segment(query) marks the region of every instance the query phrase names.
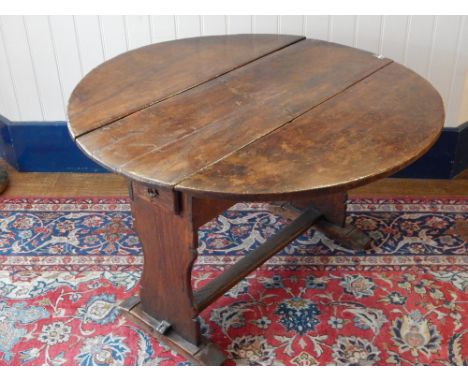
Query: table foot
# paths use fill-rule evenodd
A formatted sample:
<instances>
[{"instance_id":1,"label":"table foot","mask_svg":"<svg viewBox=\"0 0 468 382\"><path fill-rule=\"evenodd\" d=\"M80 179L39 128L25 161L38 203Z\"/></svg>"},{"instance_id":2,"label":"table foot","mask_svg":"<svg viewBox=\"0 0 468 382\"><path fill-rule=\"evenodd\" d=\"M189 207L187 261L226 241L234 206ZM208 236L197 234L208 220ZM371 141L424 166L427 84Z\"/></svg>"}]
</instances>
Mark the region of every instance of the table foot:
<instances>
[{"instance_id":1,"label":"table foot","mask_svg":"<svg viewBox=\"0 0 468 382\"><path fill-rule=\"evenodd\" d=\"M160 321L143 312L139 296L133 296L119 304L119 308L124 316L154 337L159 341L163 342L173 350L184 356L195 365L214 366L220 366L226 359L225 355L213 344L204 339L197 346L186 340L170 327L168 328L164 321Z\"/></svg>"},{"instance_id":2,"label":"table foot","mask_svg":"<svg viewBox=\"0 0 468 382\"><path fill-rule=\"evenodd\" d=\"M323 215L315 224L314 228L320 231L344 247L354 250L364 250L369 249L371 242L370 237L357 228L344 222L345 216L345 207L346 193L341 193L328 196L327 195L312 199L312 202ZM304 210L305 202L301 200L290 202L276 202L269 205L269 211L288 220L295 220ZM311 199L306 201L310 203Z\"/></svg>"},{"instance_id":3,"label":"table foot","mask_svg":"<svg viewBox=\"0 0 468 382\"><path fill-rule=\"evenodd\" d=\"M326 219L322 219L318 221L314 227L323 233L328 237L332 239L341 245L347 248L354 250L365 250L370 248L371 241L370 237L363 232L357 228L347 223L344 227L336 225L327 221Z\"/></svg>"}]
</instances>

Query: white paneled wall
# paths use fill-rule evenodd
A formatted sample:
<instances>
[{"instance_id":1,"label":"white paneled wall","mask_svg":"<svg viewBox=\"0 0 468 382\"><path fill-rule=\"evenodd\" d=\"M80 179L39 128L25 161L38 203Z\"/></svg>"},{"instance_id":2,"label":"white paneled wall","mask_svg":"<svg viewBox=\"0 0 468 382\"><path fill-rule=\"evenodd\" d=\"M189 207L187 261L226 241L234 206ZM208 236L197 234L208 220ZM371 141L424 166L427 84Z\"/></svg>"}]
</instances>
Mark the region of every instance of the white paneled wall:
<instances>
[{"instance_id":1,"label":"white paneled wall","mask_svg":"<svg viewBox=\"0 0 468 382\"><path fill-rule=\"evenodd\" d=\"M441 93L446 106L448 126L457 126L468 114L468 90L468 16L242 16L14 16L0 16L0 113L12 120L64 120L67 101L72 89L85 74L104 61L128 50L152 43L180 38L205 35L248 33L277 33L305 35L310 38L327 40L367 50L393 59L411 68L429 80Z\"/></svg>"}]
</instances>

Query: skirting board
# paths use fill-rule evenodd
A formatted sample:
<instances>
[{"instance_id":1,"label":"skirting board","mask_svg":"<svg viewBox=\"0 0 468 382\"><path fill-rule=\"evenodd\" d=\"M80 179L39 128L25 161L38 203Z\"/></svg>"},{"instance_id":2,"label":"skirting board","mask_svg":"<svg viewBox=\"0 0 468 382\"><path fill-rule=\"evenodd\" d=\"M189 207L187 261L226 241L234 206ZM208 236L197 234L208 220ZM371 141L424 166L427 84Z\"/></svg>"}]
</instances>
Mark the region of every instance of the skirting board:
<instances>
[{"instance_id":1,"label":"skirting board","mask_svg":"<svg viewBox=\"0 0 468 382\"><path fill-rule=\"evenodd\" d=\"M18 122L10 121L0 115L0 155L9 163L19 171L30 172L80 172L85 173L108 172L106 170L85 156L78 148L69 135L66 122ZM394 175L394 177L415 178L449 179L465 169L468 165L468 122L456 128L444 128L440 138L432 148L420 159Z\"/></svg>"},{"instance_id":2,"label":"skirting board","mask_svg":"<svg viewBox=\"0 0 468 382\"><path fill-rule=\"evenodd\" d=\"M393 175L393 177L406 178L417 178L450 179L468 167L468 122L454 128L445 127L440 137L433 147L423 156L419 159L399 172Z\"/></svg>"},{"instance_id":3,"label":"skirting board","mask_svg":"<svg viewBox=\"0 0 468 382\"><path fill-rule=\"evenodd\" d=\"M0 116L0 154L5 160L19 171L26 172L77 172L90 173L109 172L85 156L76 145L69 134L66 122L14 122Z\"/></svg>"}]
</instances>

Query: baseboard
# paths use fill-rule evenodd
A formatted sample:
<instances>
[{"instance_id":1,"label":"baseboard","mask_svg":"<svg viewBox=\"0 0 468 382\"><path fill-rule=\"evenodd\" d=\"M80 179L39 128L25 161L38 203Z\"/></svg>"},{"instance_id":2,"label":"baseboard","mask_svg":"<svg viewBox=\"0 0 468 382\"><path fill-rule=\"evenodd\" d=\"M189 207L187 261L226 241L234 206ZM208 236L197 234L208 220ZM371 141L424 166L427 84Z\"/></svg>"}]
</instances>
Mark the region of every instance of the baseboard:
<instances>
[{"instance_id":1,"label":"baseboard","mask_svg":"<svg viewBox=\"0 0 468 382\"><path fill-rule=\"evenodd\" d=\"M468 121L458 127L458 136L455 157L453 166L452 171L452 177L456 175L468 167Z\"/></svg>"},{"instance_id":2,"label":"baseboard","mask_svg":"<svg viewBox=\"0 0 468 382\"><path fill-rule=\"evenodd\" d=\"M85 156L78 148L69 135L66 122L16 122L10 121L0 115L0 155L19 171L32 172L81 172L85 173L108 172L106 170ZM445 127L438 141L425 155L415 162L393 176L395 177L449 179L468 167L468 122L455 128Z\"/></svg>"},{"instance_id":3,"label":"baseboard","mask_svg":"<svg viewBox=\"0 0 468 382\"><path fill-rule=\"evenodd\" d=\"M18 168L18 166L16 158L16 154L11 137L10 128L11 122L2 116L0 114L0 156L5 160L11 165L16 168Z\"/></svg>"},{"instance_id":4,"label":"baseboard","mask_svg":"<svg viewBox=\"0 0 468 382\"><path fill-rule=\"evenodd\" d=\"M468 122L455 128L449 127L444 128L440 137L433 147L422 157L393 176L400 178L421 178L444 179L450 179L468 167Z\"/></svg>"},{"instance_id":5,"label":"baseboard","mask_svg":"<svg viewBox=\"0 0 468 382\"><path fill-rule=\"evenodd\" d=\"M26 172L77 172L90 173L109 172L85 156L78 148L69 135L66 122L14 122L1 117L0 120L0 151L2 156L5 160L19 171Z\"/></svg>"}]
</instances>

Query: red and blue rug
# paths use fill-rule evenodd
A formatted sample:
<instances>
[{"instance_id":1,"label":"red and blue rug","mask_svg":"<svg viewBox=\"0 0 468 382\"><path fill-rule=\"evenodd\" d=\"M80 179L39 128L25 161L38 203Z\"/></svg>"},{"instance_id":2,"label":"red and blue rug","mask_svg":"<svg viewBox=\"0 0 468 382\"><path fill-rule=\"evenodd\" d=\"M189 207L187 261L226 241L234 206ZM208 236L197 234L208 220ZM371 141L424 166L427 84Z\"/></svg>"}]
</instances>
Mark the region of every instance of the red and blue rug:
<instances>
[{"instance_id":1,"label":"red and blue rug","mask_svg":"<svg viewBox=\"0 0 468 382\"><path fill-rule=\"evenodd\" d=\"M348 220L372 237L372 248L367 251L351 251L341 247L318 232L310 230L235 287L202 313L200 319L204 335L219 346L229 358L226 364L253 365L468 365L468 199L410 199L350 199L348 206ZM138 282L142 264L141 247L133 230L127 199L69 199L18 198L0 200L0 365L186 365L187 361L147 335L139 328L119 315L116 306L120 301L138 293ZM239 204L201 228L199 256L193 272L193 287L201 286L286 224L282 219L267 212L263 204Z\"/></svg>"}]
</instances>

